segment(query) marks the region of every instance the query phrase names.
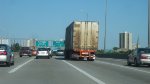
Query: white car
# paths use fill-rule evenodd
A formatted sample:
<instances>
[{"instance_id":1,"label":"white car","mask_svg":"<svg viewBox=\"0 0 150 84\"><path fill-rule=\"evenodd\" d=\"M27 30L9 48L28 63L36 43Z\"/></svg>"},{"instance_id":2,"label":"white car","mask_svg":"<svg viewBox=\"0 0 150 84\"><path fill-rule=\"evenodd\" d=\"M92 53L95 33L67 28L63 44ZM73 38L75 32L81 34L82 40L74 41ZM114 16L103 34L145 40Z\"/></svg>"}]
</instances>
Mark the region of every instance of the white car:
<instances>
[{"instance_id":1,"label":"white car","mask_svg":"<svg viewBox=\"0 0 150 84\"><path fill-rule=\"evenodd\" d=\"M36 59L38 59L40 57L45 57L49 59L50 59L50 54L48 49L46 48L38 48L37 51Z\"/></svg>"}]
</instances>

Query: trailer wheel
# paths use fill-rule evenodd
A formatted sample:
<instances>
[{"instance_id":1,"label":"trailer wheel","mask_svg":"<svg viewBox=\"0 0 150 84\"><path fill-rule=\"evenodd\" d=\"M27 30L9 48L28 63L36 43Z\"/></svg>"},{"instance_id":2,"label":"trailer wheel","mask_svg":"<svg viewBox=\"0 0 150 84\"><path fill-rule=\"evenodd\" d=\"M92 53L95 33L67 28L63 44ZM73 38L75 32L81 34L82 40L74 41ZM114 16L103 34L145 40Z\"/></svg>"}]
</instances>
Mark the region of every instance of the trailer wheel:
<instances>
[{"instance_id":1,"label":"trailer wheel","mask_svg":"<svg viewBox=\"0 0 150 84\"><path fill-rule=\"evenodd\" d=\"M94 59L90 59L90 61L94 61Z\"/></svg>"}]
</instances>

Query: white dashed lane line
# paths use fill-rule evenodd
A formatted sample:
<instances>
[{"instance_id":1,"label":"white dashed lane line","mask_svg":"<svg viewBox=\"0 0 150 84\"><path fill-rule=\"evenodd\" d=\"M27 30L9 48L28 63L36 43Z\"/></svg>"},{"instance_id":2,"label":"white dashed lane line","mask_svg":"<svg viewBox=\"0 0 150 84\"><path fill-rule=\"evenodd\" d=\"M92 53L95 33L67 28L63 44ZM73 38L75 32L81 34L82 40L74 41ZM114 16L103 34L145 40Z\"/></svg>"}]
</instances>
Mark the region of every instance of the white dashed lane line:
<instances>
[{"instance_id":1,"label":"white dashed lane line","mask_svg":"<svg viewBox=\"0 0 150 84\"><path fill-rule=\"evenodd\" d=\"M104 82L93 76L81 69L68 62L64 60L62 61L65 62L67 64L80 72L94 81L98 84L106 84Z\"/></svg>"},{"instance_id":2,"label":"white dashed lane line","mask_svg":"<svg viewBox=\"0 0 150 84\"><path fill-rule=\"evenodd\" d=\"M110 62L98 61L94 61L101 64L109 65L122 68L127 69L128 69L140 72L150 74L150 71L147 71L143 70L130 67L117 64L109 63Z\"/></svg>"},{"instance_id":3,"label":"white dashed lane line","mask_svg":"<svg viewBox=\"0 0 150 84\"><path fill-rule=\"evenodd\" d=\"M31 59L20 65L13 69L8 72L10 74L15 72L27 64L34 60L34 58Z\"/></svg>"}]
</instances>

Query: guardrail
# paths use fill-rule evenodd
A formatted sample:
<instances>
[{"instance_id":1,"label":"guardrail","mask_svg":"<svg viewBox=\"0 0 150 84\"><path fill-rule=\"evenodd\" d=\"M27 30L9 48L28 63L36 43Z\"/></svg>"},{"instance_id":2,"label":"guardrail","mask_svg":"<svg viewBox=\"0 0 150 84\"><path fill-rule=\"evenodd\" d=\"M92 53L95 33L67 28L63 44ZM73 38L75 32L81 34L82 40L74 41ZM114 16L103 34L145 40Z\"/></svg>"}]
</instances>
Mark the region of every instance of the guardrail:
<instances>
[{"instance_id":1,"label":"guardrail","mask_svg":"<svg viewBox=\"0 0 150 84\"><path fill-rule=\"evenodd\" d=\"M129 54L96 54L96 57L104 58L108 58L121 59L127 59L128 55Z\"/></svg>"}]
</instances>

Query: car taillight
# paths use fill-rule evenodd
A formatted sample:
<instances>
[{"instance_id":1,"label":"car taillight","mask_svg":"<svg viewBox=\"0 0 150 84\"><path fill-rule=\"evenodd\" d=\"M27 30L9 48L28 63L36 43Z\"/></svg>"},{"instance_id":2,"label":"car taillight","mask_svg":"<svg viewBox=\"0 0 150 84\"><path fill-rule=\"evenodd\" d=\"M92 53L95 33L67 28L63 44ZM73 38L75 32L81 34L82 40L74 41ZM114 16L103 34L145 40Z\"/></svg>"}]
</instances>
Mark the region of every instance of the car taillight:
<instances>
[{"instance_id":1,"label":"car taillight","mask_svg":"<svg viewBox=\"0 0 150 84\"><path fill-rule=\"evenodd\" d=\"M141 59L148 59L148 57L144 55L141 55Z\"/></svg>"},{"instance_id":2,"label":"car taillight","mask_svg":"<svg viewBox=\"0 0 150 84\"><path fill-rule=\"evenodd\" d=\"M7 52L6 51L2 51L1 50L0 55L7 55Z\"/></svg>"},{"instance_id":3,"label":"car taillight","mask_svg":"<svg viewBox=\"0 0 150 84\"><path fill-rule=\"evenodd\" d=\"M7 53L8 52L4 51L4 55L7 55Z\"/></svg>"}]
</instances>

